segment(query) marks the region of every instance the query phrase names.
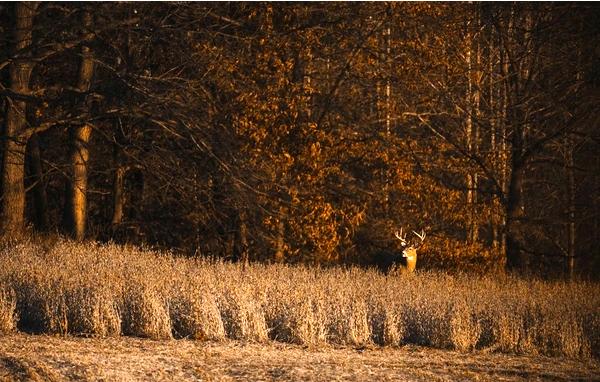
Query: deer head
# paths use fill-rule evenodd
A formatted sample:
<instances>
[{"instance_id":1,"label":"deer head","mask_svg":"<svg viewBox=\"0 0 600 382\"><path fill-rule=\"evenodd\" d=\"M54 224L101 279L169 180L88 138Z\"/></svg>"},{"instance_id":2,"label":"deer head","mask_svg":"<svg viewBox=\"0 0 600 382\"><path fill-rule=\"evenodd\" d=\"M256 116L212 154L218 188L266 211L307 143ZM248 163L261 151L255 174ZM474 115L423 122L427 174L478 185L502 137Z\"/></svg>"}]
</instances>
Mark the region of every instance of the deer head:
<instances>
[{"instance_id":1,"label":"deer head","mask_svg":"<svg viewBox=\"0 0 600 382\"><path fill-rule=\"evenodd\" d=\"M417 237L410 241L407 241L406 234L404 236L402 235L403 231L401 227L400 230L395 233L395 237L399 240L403 248L402 255L404 262L397 265L401 271L406 272L412 272L416 269L417 255L417 249L423 244L425 237L425 233L423 229L420 234L412 230L412 232Z\"/></svg>"}]
</instances>

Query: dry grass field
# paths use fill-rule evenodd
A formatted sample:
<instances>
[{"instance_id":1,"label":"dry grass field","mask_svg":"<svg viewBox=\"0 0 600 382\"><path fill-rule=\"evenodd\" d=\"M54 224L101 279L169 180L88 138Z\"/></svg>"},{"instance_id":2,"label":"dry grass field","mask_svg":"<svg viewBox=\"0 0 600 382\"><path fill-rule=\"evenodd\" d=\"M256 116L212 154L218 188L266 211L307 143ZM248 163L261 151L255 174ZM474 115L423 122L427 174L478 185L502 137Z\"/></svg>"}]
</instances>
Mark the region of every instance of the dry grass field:
<instances>
[{"instance_id":1,"label":"dry grass field","mask_svg":"<svg viewBox=\"0 0 600 382\"><path fill-rule=\"evenodd\" d=\"M416 380L445 379L539 379L562 380L599 378L598 361L600 338L600 287L597 283L527 280L506 276L453 275L425 272L407 276L381 274L372 270L255 264L245 267L235 264L178 258L168 254L127 246L74 243L58 239L5 244L0 247L0 340L0 375L10 380L31 374L30 380L97 379L126 380L197 378L209 379L284 379L293 380L368 379L379 378ZM15 332L39 333L44 335L19 334Z\"/></svg>"},{"instance_id":2,"label":"dry grass field","mask_svg":"<svg viewBox=\"0 0 600 382\"><path fill-rule=\"evenodd\" d=\"M559 359L540 356L518 356L485 352L468 353L411 346L398 348L388 347L374 347L362 348L331 346L308 347L277 342L255 343L228 340L222 341L163 340L159 341L132 337L84 338L15 334L0 338L0 381L211 381L376 381L554 381L587 381L600 380L600 365L594 360Z\"/></svg>"}]
</instances>

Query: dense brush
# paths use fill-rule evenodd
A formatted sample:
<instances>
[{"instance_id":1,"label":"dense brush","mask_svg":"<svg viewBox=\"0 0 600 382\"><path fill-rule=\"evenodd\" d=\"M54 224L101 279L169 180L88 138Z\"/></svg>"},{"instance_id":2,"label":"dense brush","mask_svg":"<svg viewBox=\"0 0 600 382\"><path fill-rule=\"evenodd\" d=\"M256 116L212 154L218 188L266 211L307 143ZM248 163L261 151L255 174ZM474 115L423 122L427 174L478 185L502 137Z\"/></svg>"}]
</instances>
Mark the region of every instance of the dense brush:
<instances>
[{"instance_id":1,"label":"dense brush","mask_svg":"<svg viewBox=\"0 0 600 382\"><path fill-rule=\"evenodd\" d=\"M72 243L66 239L50 243L25 242L0 246L0 332L19 330L49 333L95 336L130 335L157 339L188 338L202 340L221 340L225 338L262 342L268 339L306 345L330 343L358 346L373 344L396 346L411 344L468 351L479 349L512 353L564 356L576 358L598 356L600 323L600 288L598 284L582 281L571 282L528 280L505 276L474 276L424 272L405 276L386 276L372 270L334 268L324 269L282 265L252 265L244 267L234 264L177 258L168 254L127 246Z\"/></svg>"}]
</instances>

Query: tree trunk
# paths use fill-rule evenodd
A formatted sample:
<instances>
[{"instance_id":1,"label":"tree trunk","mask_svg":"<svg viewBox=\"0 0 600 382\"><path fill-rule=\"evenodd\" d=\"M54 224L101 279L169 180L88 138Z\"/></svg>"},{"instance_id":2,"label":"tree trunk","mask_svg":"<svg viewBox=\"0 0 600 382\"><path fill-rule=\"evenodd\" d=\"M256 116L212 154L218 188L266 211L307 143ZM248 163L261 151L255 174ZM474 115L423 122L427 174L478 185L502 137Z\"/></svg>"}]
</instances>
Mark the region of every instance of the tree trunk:
<instances>
[{"instance_id":1,"label":"tree trunk","mask_svg":"<svg viewBox=\"0 0 600 382\"><path fill-rule=\"evenodd\" d=\"M575 275L575 263L577 239L576 226L576 193L577 187L575 173L575 160L574 156L575 144L575 138L570 135L565 138L566 150L567 183L568 209L568 239L566 264L566 274L569 279L573 279ZM581 45L577 44L577 67L575 77L577 83L581 82L583 78L581 65L582 55ZM576 93L577 101L579 103L579 97ZM581 21L578 28L582 28Z\"/></svg>"},{"instance_id":2,"label":"tree trunk","mask_svg":"<svg viewBox=\"0 0 600 382\"><path fill-rule=\"evenodd\" d=\"M236 240L235 257L237 261L241 262L244 267L248 265L249 261L248 244L247 221L247 217L245 211L240 211L238 219L238 226L236 231L237 235Z\"/></svg>"},{"instance_id":3,"label":"tree trunk","mask_svg":"<svg viewBox=\"0 0 600 382\"><path fill-rule=\"evenodd\" d=\"M89 158L89 153L88 144L91 134L92 128L88 125L84 125L72 129L70 133L71 147L71 153L72 177L69 194L70 198L69 202L70 206L69 211L71 213L70 222L70 227L71 233L74 239L80 241L84 239L86 227L87 207L87 165Z\"/></svg>"},{"instance_id":4,"label":"tree trunk","mask_svg":"<svg viewBox=\"0 0 600 382\"><path fill-rule=\"evenodd\" d=\"M112 231L115 232L122 223L124 214L125 197L124 188L124 178L126 170L123 166L117 165L114 175L113 186L113 212L111 221Z\"/></svg>"},{"instance_id":5,"label":"tree trunk","mask_svg":"<svg viewBox=\"0 0 600 382\"><path fill-rule=\"evenodd\" d=\"M499 133L499 122L501 118L501 104L500 100L501 96L501 87L496 85L496 53L495 36L493 30L490 33L490 41L488 46L489 52L488 60L489 82L489 96L490 120L490 147L493 157L493 168L501 174L501 163L500 165L501 154L499 154L498 136L502 136ZM492 203L492 212L490 221L491 227L491 235L492 249L497 252L500 248L500 231L499 227L502 216L500 209L500 199L498 195L494 195Z\"/></svg>"},{"instance_id":6,"label":"tree trunk","mask_svg":"<svg viewBox=\"0 0 600 382\"><path fill-rule=\"evenodd\" d=\"M524 169L523 146L524 142L523 137L523 126L518 123L513 123L511 142L510 174L509 176L505 207L506 211L506 253L507 261L506 265L507 269L512 271L523 270L526 266L521 248L522 243L521 220L524 216L523 193ZM521 121L519 109L514 108L510 114L512 121Z\"/></svg>"},{"instance_id":7,"label":"tree trunk","mask_svg":"<svg viewBox=\"0 0 600 382\"><path fill-rule=\"evenodd\" d=\"M513 122L511 141L511 155L509 163L509 173L505 206L506 212L506 255L507 261L506 266L509 271L524 271L526 267L525 259L521 247L523 242L521 229L522 221L524 214L523 189L525 165L523 155L524 142L523 135L524 126L520 125L518 121L522 121L519 110L513 109L510 115Z\"/></svg>"},{"instance_id":8,"label":"tree trunk","mask_svg":"<svg viewBox=\"0 0 600 382\"><path fill-rule=\"evenodd\" d=\"M499 113L501 117L501 121L499 125L500 130L500 151L499 155L500 169L500 178L502 195L505 199L508 194L508 135L507 131L508 125L508 105L509 99L508 95L509 91L508 82L506 78L508 74L508 61L506 53L501 52L500 55L503 61L501 66L504 77L503 81L504 83L501 89L502 93L502 105ZM507 221L506 206L504 206L500 224L502 228L500 238L500 249L501 253L506 253L507 233Z\"/></svg>"},{"instance_id":9,"label":"tree trunk","mask_svg":"<svg viewBox=\"0 0 600 382\"><path fill-rule=\"evenodd\" d=\"M593 206L593 242L595 246L600 242L600 196L596 193L592 200ZM593 190L600 190L600 156L596 155L595 166L596 170L593 174Z\"/></svg>"},{"instance_id":10,"label":"tree trunk","mask_svg":"<svg viewBox=\"0 0 600 382\"><path fill-rule=\"evenodd\" d=\"M510 68L508 50L511 44L513 29L514 10L511 5L507 28L507 36L501 40L500 48L501 70L503 76L501 117L502 121L500 125L501 131L501 154L500 158L501 170L501 179L502 195L504 196L503 205L503 213L502 222L503 230L500 242L502 252L505 253L506 261L505 268L510 271L517 270L520 266L520 247L516 232L516 220L521 211L519 209L522 178L518 169L515 169L515 149L514 144L510 149L514 153L509 161L509 134L508 129L509 125L508 120L512 117L509 112L511 101L512 90L510 80ZM513 131L513 137L517 133Z\"/></svg>"},{"instance_id":11,"label":"tree trunk","mask_svg":"<svg viewBox=\"0 0 600 382\"><path fill-rule=\"evenodd\" d=\"M29 140L27 146L27 158L28 176L32 185L31 194L32 192L34 207L34 218L33 225L37 231L46 231L49 226L47 212L47 198L46 189L43 180L43 171L41 157L41 153L39 145L39 139L37 134L33 134Z\"/></svg>"},{"instance_id":12,"label":"tree trunk","mask_svg":"<svg viewBox=\"0 0 600 382\"><path fill-rule=\"evenodd\" d=\"M69 229L74 239L80 241L84 239L86 230L87 204L87 186L89 151L88 145L91 136L92 128L89 124L83 124L70 130L72 178L68 195L70 197L68 210L70 217L69 221L70 225ZM93 56L90 47L84 45L81 50L81 61L79 75L79 79L77 87L79 92L84 93L89 91L92 79L94 68ZM88 33L92 23L92 16L88 9L83 11L82 22L86 33Z\"/></svg>"},{"instance_id":13,"label":"tree trunk","mask_svg":"<svg viewBox=\"0 0 600 382\"><path fill-rule=\"evenodd\" d=\"M391 23L390 22L385 30L385 61L386 73L385 96L385 136L387 141L389 142L391 138L392 120L392 90L391 81L392 69L391 44ZM391 216L390 199L392 168L387 150L384 153L385 170L384 191L384 206L385 218L387 219Z\"/></svg>"},{"instance_id":14,"label":"tree trunk","mask_svg":"<svg viewBox=\"0 0 600 382\"><path fill-rule=\"evenodd\" d=\"M0 218L0 232L6 237L19 237L23 235L25 228L25 190L24 186L25 170L25 156L27 139L26 102L8 98L5 122L2 173L2 210ZM19 2L14 5L15 28L14 33L15 44L9 71L11 90L17 93L25 94L29 93L29 82L34 63L28 58L29 54L25 51L31 46L33 21L38 3L34 2Z\"/></svg>"},{"instance_id":15,"label":"tree trunk","mask_svg":"<svg viewBox=\"0 0 600 382\"><path fill-rule=\"evenodd\" d=\"M466 131L467 149L471 155L477 155L479 134L478 119L480 112L480 72L481 55L479 42L475 42L475 58L473 58L473 41L476 40L469 31L467 34L467 49L466 53L468 73L467 74L467 109ZM466 177L467 185L467 222L466 233L467 242L472 243L477 242L479 228L478 224L477 199L478 178L475 172L469 171ZM477 31L479 28L479 23L477 20Z\"/></svg>"},{"instance_id":16,"label":"tree trunk","mask_svg":"<svg viewBox=\"0 0 600 382\"><path fill-rule=\"evenodd\" d=\"M481 69L481 48L479 39L476 39L476 44L475 51L476 55L475 60L475 68L474 72L475 78L473 82L474 86L473 91L473 118L474 122L473 126L472 151L476 156L479 156L480 144L480 124L479 126L481 115L481 80L482 76ZM472 210L473 216L471 230L471 242L474 243L479 240L479 222L478 199L478 195L479 181L477 172L473 172L473 176L472 187L473 191L472 200ZM480 30L480 17L479 10L477 10L477 30Z\"/></svg>"},{"instance_id":17,"label":"tree trunk","mask_svg":"<svg viewBox=\"0 0 600 382\"><path fill-rule=\"evenodd\" d=\"M517 271L522 269L524 265L521 252L521 235L519 225L519 219L523 216L522 203L522 191L523 175L520 169L513 167L509 181L506 205L506 269L512 271Z\"/></svg>"},{"instance_id":18,"label":"tree trunk","mask_svg":"<svg viewBox=\"0 0 600 382\"><path fill-rule=\"evenodd\" d=\"M115 124L115 141L113 144L113 163L114 169L112 197L113 195L111 227L111 232L113 236L123 222L125 201L124 180L127 170L123 163L122 146L125 141L120 117Z\"/></svg>"},{"instance_id":19,"label":"tree trunk","mask_svg":"<svg viewBox=\"0 0 600 382\"><path fill-rule=\"evenodd\" d=\"M576 214L575 196L576 192L576 185L574 169L574 154L573 156L574 143L572 139L568 138L567 141L567 160L568 196L568 247L567 245L568 254L566 264L567 270L567 275L569 279L573 279L574 275L576 248L576 226L575 222Z\"/></svg>"},{"instance_id":20,"label":"tree trunk","mask_svg":"<svg viewBox=\"0 0 600 382\"><path fill-rule=\"evenodd\" d=\"M279 221L277 227L277 232L275 252L274 261L280 263L285 260L285 229L284 222L285 212L283 208L280 208Z\"/></svg>"}]
</instances>

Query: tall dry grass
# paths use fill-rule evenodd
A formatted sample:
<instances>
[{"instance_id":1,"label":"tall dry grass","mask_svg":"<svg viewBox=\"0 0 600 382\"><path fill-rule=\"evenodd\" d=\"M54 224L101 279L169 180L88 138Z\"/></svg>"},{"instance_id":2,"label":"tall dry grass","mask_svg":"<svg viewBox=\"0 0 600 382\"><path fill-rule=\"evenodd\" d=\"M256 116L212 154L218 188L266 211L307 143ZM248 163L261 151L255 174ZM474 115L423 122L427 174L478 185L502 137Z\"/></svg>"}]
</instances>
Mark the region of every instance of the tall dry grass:
<instances>
[{"instance_id":1,"label":"tall dry grass","mask_svg":"<svg viewBox=\"0 0 600 382\"><path fill-rule=\"evenodd\" d=\"M186 338L217 341L226 338L254 341L274 340L314 346L326 344L401 346L407 344L471 351L475 349L514 353L575 357L599 356L600 338L600 285L583 281L572 282L525 280L507 276L481 277L424 272L406 276L381 274L372 270L333 268L324 269L283 265L251 265L244 268L235 264L187 259L130 246L81 244L59 239L5 244L0 247L0 332L19 330L48 333L100 336L130 335L157 339Z\"/></svg>"}]
</instances>

